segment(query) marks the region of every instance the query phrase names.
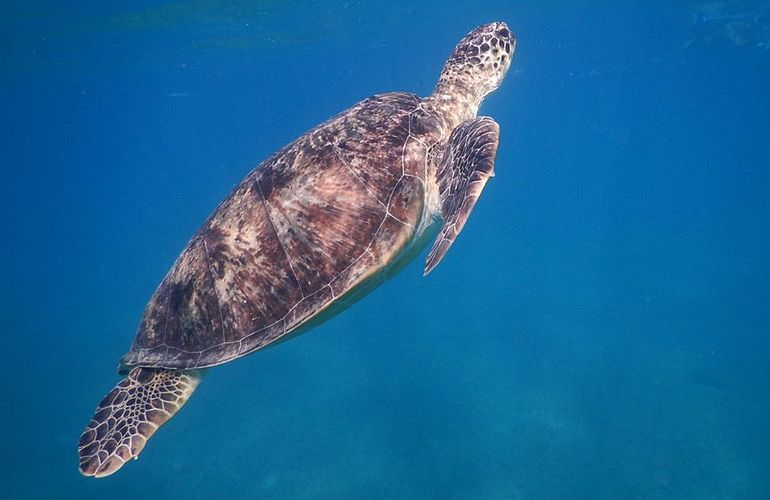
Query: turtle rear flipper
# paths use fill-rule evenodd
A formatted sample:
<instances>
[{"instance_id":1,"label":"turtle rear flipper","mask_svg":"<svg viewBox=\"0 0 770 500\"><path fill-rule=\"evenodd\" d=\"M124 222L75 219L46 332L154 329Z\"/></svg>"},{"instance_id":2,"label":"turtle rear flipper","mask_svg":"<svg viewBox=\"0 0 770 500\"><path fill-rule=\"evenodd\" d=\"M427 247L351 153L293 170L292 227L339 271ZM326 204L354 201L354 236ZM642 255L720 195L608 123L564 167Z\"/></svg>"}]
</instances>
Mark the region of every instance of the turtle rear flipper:
<instances>
[{"instance_id":1,"label":"turtle rear flipper","mask_svg":"<svg viewBox=\"0 0 770 500\"><path fill-rule=\"evenodd\" d=\"M437 173L441 199L441 212L444 222L427 258L424 274L428 274L438 265L463 228L488 179L494 175L494 165L499 139L499 126L491 117L477 117L461 123L451 134Z\"/></svg>"},{"instance_id":2,"label":"turtle rear flipper","mask_svg":"<svg viewBox=\"0 0 770 500\"><path fill-rule=\"evenodd\" d=\"M131 458L137 458L151 436L183 406L200 381L200 373L196 371L171 370L141 367L136 367L99 403L91 420L79 439L78 450L80 472L86 476L104 477L117 471Z\"/></svg>"}]
</instances>

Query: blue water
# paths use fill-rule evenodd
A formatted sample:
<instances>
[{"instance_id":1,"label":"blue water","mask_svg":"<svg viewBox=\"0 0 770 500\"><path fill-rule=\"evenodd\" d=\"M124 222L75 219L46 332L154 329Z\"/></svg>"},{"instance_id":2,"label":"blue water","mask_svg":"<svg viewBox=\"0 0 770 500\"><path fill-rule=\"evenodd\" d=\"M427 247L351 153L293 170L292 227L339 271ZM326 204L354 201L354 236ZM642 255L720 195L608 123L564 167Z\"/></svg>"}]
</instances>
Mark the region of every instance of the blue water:
<instances>
[{"instance_id":1,"label":"blue water","mask_svg":"<svg viewBox=\"0 0 770 500\"><path fill-rule=\"evenodd\" d=\"M318 2L244 1L30 2L15 0L0 6L0 80L3 285L0 289L2 346L0 498L277 498L770 499L770 1L614 2L469 1L447 8L444 2ZM502 127L496 177L491 181L459 239L433 274L422 278L422 256L391 281L338 317L302 337L212 370L186 407L153 438L140 458L109 478L96 480L77 474L76 441L98 400L117 382L116 361L128 348L145 303L192 233L242 176L265 157L314 125L372 93L399 90L429 95L446 56L460 37L480 23L505 20L518 37L518 51L504 85L481 108Z\"/></svg>"}]
</instances>

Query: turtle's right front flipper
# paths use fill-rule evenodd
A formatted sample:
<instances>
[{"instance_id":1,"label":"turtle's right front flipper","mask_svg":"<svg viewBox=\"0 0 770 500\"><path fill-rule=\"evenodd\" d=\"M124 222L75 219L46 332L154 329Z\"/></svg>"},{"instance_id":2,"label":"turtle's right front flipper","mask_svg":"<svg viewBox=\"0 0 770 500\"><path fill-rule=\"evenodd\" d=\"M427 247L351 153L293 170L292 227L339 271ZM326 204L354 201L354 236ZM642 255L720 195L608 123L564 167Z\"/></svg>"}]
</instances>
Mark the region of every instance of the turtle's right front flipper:
<instances>
[{"instance_id":1,"label":"turtle's right front flipper","mask_svg":"<svg viewBox=\"0 0 770 500\"><path fill-rule=\"evenodd\" d=\"M437 181L439 186L442 206L441 211L444 222L427 258L424 274L428 274L437 266L459 234L467 220L488 179L494 175L494 165L499 139L499 126L491 117L477 117L461 123L451 134L437 173Z\"/></svg>"},{"instance_id":2,"label":"turtle's right front flipper","mask_svg":"<svg viewBox=\"0 0 770 500\"><path fill-rule=\"evenodd\" d=\"M117 471L131 458L137 458L151 436L183 406L200 381L200 373L196 371L171 370L141 367L136 367L100 402L91 421L81 436L78 444L79 466L80 471L84 476L104 477Z\"/></svg>"}]
</instances>

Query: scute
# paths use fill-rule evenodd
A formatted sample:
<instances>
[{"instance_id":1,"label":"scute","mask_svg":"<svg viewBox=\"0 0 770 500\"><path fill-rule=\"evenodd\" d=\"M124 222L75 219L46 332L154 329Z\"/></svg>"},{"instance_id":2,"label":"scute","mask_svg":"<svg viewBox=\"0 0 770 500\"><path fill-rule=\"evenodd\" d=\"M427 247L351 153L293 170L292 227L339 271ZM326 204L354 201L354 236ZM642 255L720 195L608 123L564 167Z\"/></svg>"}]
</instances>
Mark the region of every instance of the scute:
<instances>
[{"instance_id":1,"label":"scute","mask_svg":"<svg viewBox=\"0 0 770 500\"><path fill-rule=\"evenodd\" d=\"M422 215L425 196L425 164L428 145L437 141L437 120L420 108L420 99L412 94L393 93L373 96L305 134L261 164L241 182L197 232L156 291L145 312L132 348L121 360L122 371L138 365L171 368L197 368L220 364L275 342L309 321L388 263L409 243Z\"/></svg>"},{"instance_id":2,"label":"scute","mask_svg":"<svg viewBox=\"0 0 770 500\"><path fill-rule=\"evenodd\" d=\"M291 183L279 189L274 189L266 200L266 205L276 233L290 262L291 270L298 283L303 296L314 293L326 285L350 265L352 258L362 254L385 215L385 208L375 200L365 195L359 182L340 159L332 143L326 142L322 146L306 149L298 154L294 164L295 171L307 173L296 176Z\"/></svg>"}]
</instances>

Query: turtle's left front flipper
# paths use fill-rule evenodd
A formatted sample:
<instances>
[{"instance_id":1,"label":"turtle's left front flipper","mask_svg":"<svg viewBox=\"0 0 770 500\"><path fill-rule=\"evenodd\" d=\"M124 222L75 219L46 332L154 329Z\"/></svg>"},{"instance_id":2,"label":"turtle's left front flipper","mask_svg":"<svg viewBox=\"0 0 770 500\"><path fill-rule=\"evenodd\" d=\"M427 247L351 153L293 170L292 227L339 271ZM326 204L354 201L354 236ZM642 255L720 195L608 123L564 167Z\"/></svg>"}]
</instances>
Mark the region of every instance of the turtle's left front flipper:
<instances>
[{"instance_id":1,"label":"turtle's left front flipper","mask_svg":"<svg viewBox=\"0 0 770 500\"><path fill-rule=\"evenodd\" d=\"M437 181L439 186L442 206L441 210L444 222L440 231L427 258L424 274L428 274L437 266L461 231L488 179L494 175L494 165L499 139L499 125L490 117L478 117L461 123L451 134L437 173Z\"/></svg>"}]
</instances>

